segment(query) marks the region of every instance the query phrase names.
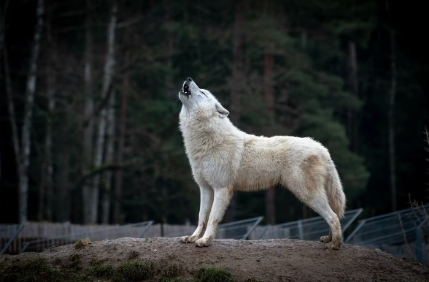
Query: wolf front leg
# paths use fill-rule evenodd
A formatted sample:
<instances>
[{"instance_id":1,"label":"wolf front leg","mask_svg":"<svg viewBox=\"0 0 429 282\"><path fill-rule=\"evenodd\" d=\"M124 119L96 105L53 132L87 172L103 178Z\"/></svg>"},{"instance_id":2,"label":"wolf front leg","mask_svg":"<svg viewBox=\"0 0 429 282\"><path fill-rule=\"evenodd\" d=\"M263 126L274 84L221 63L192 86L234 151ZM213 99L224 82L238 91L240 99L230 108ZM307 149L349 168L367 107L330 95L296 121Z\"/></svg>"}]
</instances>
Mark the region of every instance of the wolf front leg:
<instances>
[{"instance_id":1,"label":"wolf front leg","mask_svg":"<svg viewBox=\"0 0 429 282\"><path fill-rule=\"evenodd\" d=\"M218 225L221 221L228 206L232 197L233 193L232 189L224 188L214 189L214 200L210 214L209 220L203 237L197 240L194 244L198 247L206 247L210 245L215 237L217 230Z\"/></svg>"},{"instance_id":2,"label":"wolf front leg","mask_svg":"<svg viewBox=\"0 0 429 282\"><path fill-rule=\"evenodd\" d=\"M179 239L183 243L193 243L197 240L202 237L206 228L213 202L213 190L209 187L200 185L200 206L198 226L197 228L191 236L184 236Z\"/></svg>"}]
</instances>

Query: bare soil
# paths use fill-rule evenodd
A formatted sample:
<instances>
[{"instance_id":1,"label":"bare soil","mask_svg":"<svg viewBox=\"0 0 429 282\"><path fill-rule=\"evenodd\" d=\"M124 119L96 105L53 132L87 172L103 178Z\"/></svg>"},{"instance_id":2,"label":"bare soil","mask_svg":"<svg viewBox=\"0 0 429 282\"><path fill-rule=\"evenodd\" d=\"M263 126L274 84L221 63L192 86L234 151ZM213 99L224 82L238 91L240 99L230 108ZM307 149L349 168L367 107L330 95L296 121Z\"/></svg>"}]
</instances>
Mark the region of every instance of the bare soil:
<instances>
[{"instance_id":1,"label":"bare soil","mask_svg":"<svg viewBox=\"0 0 429 282\"><path fill-rule=\"evenodd\" d=\"M69 245L52 248L40 253L41 257L53 264L57 261L66 261L72 256L79 255L83 266L89 266L93 260L101 260L110 265L116 266L130 259L145 262L150 261L156 264L173 264L180 267L180 277L185 280L190 278L194 272L203 267L211 267L222 268L231 273L234 281L384 281L429 281L429 267L419 263L397 258L379 250L372 250L362 247L345 244L337 251L326 249L322 243L296 240L259 240L255 241L237 240L215 240L212 246L205 248L197 248L192 244L181 244L177 238L151 238L145 239L125 238L114 240L108 240L93 242L78 249L73 245ZM0 256L0 264L16 259L23 260L32 254L25 254L18 256ZM156 277L152 281L160 281L161 277Z\"/></svg>"}]
</instances>

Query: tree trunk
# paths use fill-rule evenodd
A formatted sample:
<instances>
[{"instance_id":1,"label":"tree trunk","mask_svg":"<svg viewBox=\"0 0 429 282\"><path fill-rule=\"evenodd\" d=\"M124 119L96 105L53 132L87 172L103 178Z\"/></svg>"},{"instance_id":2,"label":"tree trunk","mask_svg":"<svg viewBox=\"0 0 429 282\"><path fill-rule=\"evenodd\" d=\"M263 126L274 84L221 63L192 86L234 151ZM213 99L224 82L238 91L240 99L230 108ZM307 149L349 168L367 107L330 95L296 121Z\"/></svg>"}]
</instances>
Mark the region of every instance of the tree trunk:
<instances>
[{"instance_id":1,"label":"tree trunk","mask_svg":"<svg viewBox=\"0 0 429 282\"><path fill-rule=\"evenodd\" d=\"M72 215L71 206L72 202L76 200L76 196L81 196L70 192L70 181L69 177L70 165L70 151L66 144L65 146L66 141L62 140L61 144L64 144L62 152L59 157L59 165L61 168L58 172L58 198L61 205L58 211L58 217L60 221L70 221ZM60 132L65 136L69 131L69 125L67 119L63 124ZM74 203L73 208L74 208L73 213L74 217L78 218L77 214L74 209L80 209L80 206Z\"/></svg>"},{"instance_id":2,"label":"tree trunk","mask_svg":"<svg viewBox=\"0 0 429 282\"><path fill-rule=\"evenodd\" d=\"M273 56L271 52L267 49L264 53L264 100L266 109L271 123L274 119L274 104L273 81ZM265 202L266 210L266 218L268 224L275 224L275 187L270 187L266 192ZM267 16L273 17L274 8L273 3L265 2L264 5L265 12Z\"/></svg>"},{"instance_id":3,"label":"tree trunk","mask_svg":"<svg viewBox=\"0 0 429 282\"><path fill-rule=\"evenodd\" d=\"M11 85L9 67L8 60L8 56L6 48L4 48L3 53L4 72L5 74L5 87L8 99L8 104L9 118L11 123L12 133L12 137L13 145L17 168L17 172L18 178L20 175L22 162L21 161L21 151L19 143L18 128L17 126L15 110L13 96ZM20 199L20 191L18 191L18 195Z\"/></svg>"},{"instance_id":4,"label":"tree trunk","mask_svg":"<svg viewBox=\"0 0 429 282\"><path fill-rule=\"evenodd\" d=\"M143 221L148 221L149 219L148 214L148 210L146 202L147 196L146 189L147 181L146 176L143 169L142 168L141 175L141 179L140 177L141 185L141 199L143 199L142 216Z\"/></svg>"},{"instance_id":5,"label":"tree trunk","mask_svg":"<svg viewBox=\"0 0 429 282\"><path fill-rule=\"evenodd\" d=\"M4 15L7 13L3 12L3 3L1 3L0 6L0 95L1 97L2 85L2 69L1 58L3 54L4 36L4 27L3 29L4 23ZM4 9L6 12L9 1L10 0L8 0L4 6ZM1 180L1 155L0 153L0 182ZM0 139L1 141L1 136Z\"/></svg>"},{"instance_id":6,"label":"tree trunk","mask_svg":"<svg viewBox=\"0 0 429 282\"><path fill-rule=\"evenodd\" d=\"M274 115L274 106L273 83L272 79L273 67L273 55L266 51L264 55L264 83L265 89L264 94L265 106L271 121L273 121ZM266 218L268 224L275 224L275 187L270 187L266 192L265 204L266 206Z\"/></svg>"},{"instance_id":7,"label":"tree trunk","mask_svg":"<svg viewBox=\"0 0 429 282\"><path fill-rule=\"evenodd\" d=\"M85 175L91 169L93 161L93 144L94 122L91 116L94 110L93 85L92 78L92 43L91 20L91 15L88 13L86 17L85 52L84 86L84 118L89 121L83 130L83 152L82 157L83 161L82 168L82 174ZM87 179L83 184L82 190L83 194L83 215L84 223L89 223L91 212L90 205L92 202L91 197L92 183L92 179ZM86 7L87 11L91 6L91 0L86 0Z\"/></svg>"},{"instance_id":8,"label":"tree trunk","mask_svg":"<svg viewBox=\"0 0 429 282\"><path fill-rule=\"evenodd\" d=\"M115 138L114 140L115 132L115 94L110 97L108 112L107 115L107 140L106 159L106 163L112 164L114 160L114 144ZM102 212L102 224L108 224L110 217L111 195L112 177L112 173L109 169L104 175L104 187L105 187L103 195Z\"/></svg>"},{"instance_id":9,"label":"tree trunk","mask_svg":"<svg viewBox=\"0 0 429 282\"><path fill-rule=\"evenodd\" d=\"M117 9L116 2L112 1L110 20L108 27L107 34L108 42L106 58L104 70L104 74L102 92L102 100L106 99L110 89L114 72L115 59L114 54L115 40L116 18ZM105 144L105 140L107 112L105 106L101 111L99 119L97 137L97 141L95 145L95 154L94 167L97 168L101 166L103 162L103 156ZM91 211L88 223L96 223L98 216L98 208L100 176L96 175L94 178L94 184L91 195L90 209Z\"/></svg>"},{"instance_id":10,"label":"tree trunk","mask_svg":"<svg viewBox=\"0 0 429 282\"><path fill-rule=\"evenodd\" d=\"M391 207L392 211L396 211L397 192L396 189L396 179L395 146L395 136L394 111L396 91L396 63L395 40L395 31L391 30L390 34L391 44L391 86L389 98L388 125L388 133L389 155L389 173L390 177L391 197Z\"/></svg>"},{"instance_id":11,"label":"tree trunk","mask_svg":"<svg viewBox=\"0 0 429 282\"><path fill-rule=\"evenodd\" d=\"M31 140L32 111L34 103L34 98L36 86L36 81L38 61L40 50L40 42L43 25L44 4L44 0L38 0L37 9L37 22L34 35L34 39L31 57L29 73L27 79L26 98L22 130L21 151L21 164L19 174L20 200L20 222L23 223L27 221L28 217L28 173L30 162Z\"/></svg>"},{"instance_id":12,"label":"tree trunk","mask_svg":"<svg viewBox=\"0 0 429 282\"><path fill-rule=\"evenodd\" d=\"M349 90L353 96L358 97L359 95L358 72L358 66L355 42L349 41ZM350 148L352 152L357 152L357 140L358 124L357 119L358 113L349 107L348 112L348 135L350 142Z\"/></svg>"},{"instance_id":13,"label":"tree trunk","mask_svg":"<svg viewBox=\"0 0 429 282\"><path fill-rule=\"evenodd\" d=\"M243 26L245 9L245 5L243 1L237 1L235 7L235 17L233 35L233 54L232 79L230 82L231 96L230 101L231 99L231 121L235 124L233 125L239 126L240 116L240 109L241 99L243 88L244 79L243 60L243 52L242 48L243 42ZM235 193L232 198L225 217L227 222L235 221L236 208L237 204L237 196Z\"/></svg>"},{"instance_id":14,"label":"tree trunk","mask_svg":"<svg viewBox=\"0 0 429 282\"><path fill-rule=\"evenodd\" d=\"M308 39L307 41L308 36L307 35L307 31L303 29L301 32L301 48L304 50L308 49L307 48L307 43Z\"/></svg>"},{"instance_id":15,"label":"tree trunk","mask_svg":"<svg viewBox=\"0 0 429 282\"><path fill-rule=\"evenodd\" d=\"M122 92L121 90L122 97L120 115L119 128L118 145L115 158L115 164L121 165L123 161L124 144L126 132L126 121L128 101L129 85L129 74L128 72L124 74L123 81ZM115 199L114 206L113 221L117 224L121 223L121 199L122 195L121 191L122 185L122 177L123 173L122 170L117 170L115 178L114 199ZM126 54L126 58L129 56Z\"/></svg>"},{"instance_id":16,"label":"tree trunk","mask_svg":"<svg viewBox=\"0 0 429 282\"><path fill-rule=\"evenodd\" d=\"M165 23L167 31L167 39L165 43L166 55L166 60L165 64L169 71L172 71L173 69L172 59L174 50L174 39L173 24L171 20L171 15L170 11L172 2L169 1L171 0L166 0L164 1L165 13ZM172 72L171 72L167 74L165 83L166 89L166 94L169 98L173 94L175 85L174 87L172 80Z\"/></svg>"},{"instance_id":17,"label":"tree trunk","mask_svg":"<svg viewBox=\"0 0 429 282\"><path fill-rule=\"evenodd\" d=\"M53 117L55 109L55 101L54 97L56 89L56 78L54 69L56 61L56 50L53 41L51 31L51 23L49 17L47 20L47 28L48 46L50 50L48 57L48 62L46 66L46 73L47 77L46 86L46 90L48 105L48 115L46 132L45 141L45 159L46 167L45 165L46 173L45 179L46 195L46 217L48 221L53 221L53 194L54 194L53 187L53 144L52 139Z\"/></svg>"}]
</instances>

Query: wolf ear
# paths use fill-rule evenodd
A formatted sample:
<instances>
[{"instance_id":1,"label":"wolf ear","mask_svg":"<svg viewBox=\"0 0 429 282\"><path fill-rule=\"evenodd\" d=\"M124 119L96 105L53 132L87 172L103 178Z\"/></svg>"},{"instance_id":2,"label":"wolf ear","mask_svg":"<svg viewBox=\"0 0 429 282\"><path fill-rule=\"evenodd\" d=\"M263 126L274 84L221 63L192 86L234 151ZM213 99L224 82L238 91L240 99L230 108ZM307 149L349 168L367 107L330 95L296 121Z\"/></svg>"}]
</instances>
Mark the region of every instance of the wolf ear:
<instances>
[{"instance_id":1,"label":"wolf ear","mask_svg":"<svg viewBox=\"0 0 429 282\"><path fill-rule=\"evenodd\" d=\"M218 103L216 103L216 110L218 111L222 118L227 117L229 115L229 111L228 111L224 108Z\"/></svg>"}]
</instances>

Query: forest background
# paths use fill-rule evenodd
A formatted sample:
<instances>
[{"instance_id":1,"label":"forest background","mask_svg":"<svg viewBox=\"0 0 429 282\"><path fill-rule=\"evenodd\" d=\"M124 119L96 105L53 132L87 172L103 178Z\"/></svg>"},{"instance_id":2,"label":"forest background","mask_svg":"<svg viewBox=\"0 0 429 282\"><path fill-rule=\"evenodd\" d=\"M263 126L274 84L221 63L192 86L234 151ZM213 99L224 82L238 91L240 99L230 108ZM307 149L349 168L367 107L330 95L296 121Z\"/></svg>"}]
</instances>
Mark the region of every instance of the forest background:
<instances>
[{"instance_id":1,"label":"forest background","mask_svg":"<svg viewBox=\"0 0 429 282\"><path fill-rule=\"evenodd\" d=\"M228 110L233 123L246 132L264 136L280 135L309 136L321 142L329 149L341 176L350 209L363 207L365 217L409 207L410 201L427 202L429 195L425 127L429 126L429 45L425 38L425 10L416 4L388 0L220 1L8 0L1 0L0 6L0 223L39 221L86 223L122 223L149 220L172 224L197 223L200 191L193 180L178 126L178 114L182 105L176 96L184 79L190 75L200 87L211 90ZM266 192L236 193L224 220L229 221L263 215L268 225L316 215L282 187L273 187Z\"/></svg>"}]
</instances>

